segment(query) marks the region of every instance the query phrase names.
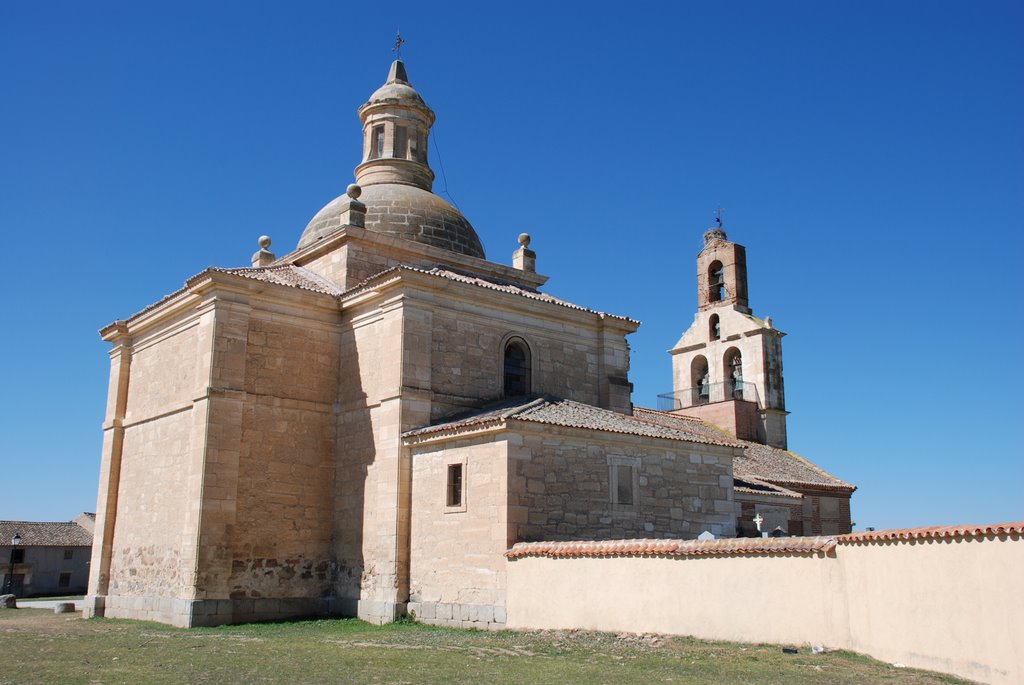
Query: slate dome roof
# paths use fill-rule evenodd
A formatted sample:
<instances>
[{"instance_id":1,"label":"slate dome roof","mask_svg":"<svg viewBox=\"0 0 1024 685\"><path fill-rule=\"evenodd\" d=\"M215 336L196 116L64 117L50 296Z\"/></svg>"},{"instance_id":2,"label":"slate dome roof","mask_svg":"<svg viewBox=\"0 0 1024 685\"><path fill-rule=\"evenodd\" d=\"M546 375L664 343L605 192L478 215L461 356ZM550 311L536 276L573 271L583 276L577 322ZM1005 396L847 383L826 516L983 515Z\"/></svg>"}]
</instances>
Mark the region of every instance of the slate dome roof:
<instances>
[{"instance_id":1,"label":"slate dome roof","mask_svg":"<svg viewBox=\"0 0 1024 685\"><path fill-rule=\"evenodd\" d=\"M447 250L483 259L485 255L481 242L471 224L461 213L440 197L419 187L401 184L374 184L364 186L358 200L366 205L365 228L372 231L435 246ZM299 249L311 245L341 227L341 208L350 198L346 195L341 195L330 202L315 215L304 230L298 244Z\"/></svg>"}]
</instances>

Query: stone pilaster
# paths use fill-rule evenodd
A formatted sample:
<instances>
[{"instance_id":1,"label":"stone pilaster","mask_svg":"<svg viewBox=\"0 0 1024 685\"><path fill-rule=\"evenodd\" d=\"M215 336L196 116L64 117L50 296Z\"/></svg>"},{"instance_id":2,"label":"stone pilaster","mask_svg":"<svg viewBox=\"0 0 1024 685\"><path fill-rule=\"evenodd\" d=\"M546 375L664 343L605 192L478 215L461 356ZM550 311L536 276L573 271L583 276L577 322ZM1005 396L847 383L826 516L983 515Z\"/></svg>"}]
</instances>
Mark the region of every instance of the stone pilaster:
<instances>
[{"instance_id":1,"label":"stone pilaster","mask_svg":"<svg viewBox=\"0 0 1024 685\"><path fill-rule=\"evenodd\" d=\"M111 362L107 408L103 428L104 433L92 554L89 574L88 591L83 612L84 617L103 616L105 612L105 601L108 590L113 539L116 520L124 432L123 423L127 402L132 351L126 328L121 324L116 324L108 339L116 345L109 353Z\"/></svg>"},{"instance_id":2,"label":"stone pilaster","mask_svg":"<svg viewBox=\"0 0 1024 685\"><path fill-rule=\"evenodd\" d=\"M210 373L207 387L195 403L192 460L196 480L194 486L198 496L192 504L197 534L195 554L196 572L194 600L227 600L230 592L231 562L231 534L235 523L239 466L242 432L242 415L245 398L246 351L251 305L216 299L213 304L209 343L211 352Z\"/></svg>"}]
</instances>

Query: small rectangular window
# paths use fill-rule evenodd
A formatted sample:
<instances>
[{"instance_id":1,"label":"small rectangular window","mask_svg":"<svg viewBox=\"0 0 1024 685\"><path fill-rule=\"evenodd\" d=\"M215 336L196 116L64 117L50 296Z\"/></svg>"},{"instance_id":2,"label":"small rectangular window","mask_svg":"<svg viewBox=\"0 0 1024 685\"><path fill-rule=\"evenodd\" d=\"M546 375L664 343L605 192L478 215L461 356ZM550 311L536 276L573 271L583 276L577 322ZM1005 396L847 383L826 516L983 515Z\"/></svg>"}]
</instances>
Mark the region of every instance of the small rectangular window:
<instances>
[{"instance_id":1,"label":"small rectangular window","mask_svg":"<svg viewBox=\"0 0 1024 685\"><path fill-rule=\"evenodd\" d=\"M19 564L24 563L25 549L13 549L11 555L10 562L14 564Z\"/></svg>"},{"instance_id":2,"label":"small rectangular window","mask_svg":"<svg viewBox=\"0 0 1024 685\"><path fill-rule=\"evenodd\" d=\"M412 134L409 138L409 159L416 161L420 161L418 154L418 133L414 130Z\"/></svg>"},{"instance_id":3,"label":"small rectangular window","mask_svg":"<svg viewBox=\"0 0 1024 685\"><path fill-rule=\"evenodd\" d=\"M452 507L461 507L463 502L463 464L449 464L447 472L447 506Z\"/></svg>"},{"instance_id":4,"label":"small rectangular window","mask_svg":"<svg viewBox=\"0 0 1024 685\"><path fill-rule=\"evenodd\" d=\"M617 465L615 468L617 472L616 495L616 503L622 505L631 505L634 503L633 482L633 467L626 465Z\"/></svg>"},{"instance_id":5,"label":"small rectangular window","mask_svg":"<svg viewBox=\"0 0 1024 685\"><path fill-rule=\"evenodd\" d=\"M403 126L396 126L394 136L394 157L403 159L407 157L407 129Z\"/></svg>"},{"instance_id":6,"label":"small rectangular window","mask_svg":"<svg viewBox=\"0 0 1024 685\"><path fill-rule=\"evenodd\" d=\"M372 159L383 157L384 147L384 126L376 126L373 128L371 144L370 157Z\"/></svg>"},{"instance_id":7,"label":"small rectangular window","mask_svg":"<svg viewBox=\"0 0 1024 685\"><path fill-rule=\"evenodd\" d=\"M639 501L639 481L638 473L641 462L639 458L620 456L608 456L609 476L609 499L614 511L625 512L636 512Z\"/></svg>"},{"instance_id":8,"label":"small rectangular window","mask_svg":"<svg viewBox=\"0 0 1024 685\"><path fill-rule=\"evenodd\" d=\"M60 573L58 581L58 587L63 588L70 587L71 573Z\"/></svg>"},{"instance_id":9,"label":"small rectangular window","mask_svg":"<svg viewBox=\"0 0 1024 685\"><path fill-rule=\"evenodd\" d=\"M72 549L65 549L64 552L64 560L72 560L74 556L74 550Z\"/></svg>"}]
</instances>

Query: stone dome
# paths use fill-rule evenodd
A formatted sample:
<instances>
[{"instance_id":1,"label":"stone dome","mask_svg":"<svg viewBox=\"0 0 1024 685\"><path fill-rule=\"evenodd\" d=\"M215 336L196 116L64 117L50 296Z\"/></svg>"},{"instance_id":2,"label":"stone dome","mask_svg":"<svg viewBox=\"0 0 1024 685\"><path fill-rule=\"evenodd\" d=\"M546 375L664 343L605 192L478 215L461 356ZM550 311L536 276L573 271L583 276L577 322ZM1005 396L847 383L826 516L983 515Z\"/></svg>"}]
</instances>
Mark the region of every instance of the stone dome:
<instances>
[{"instance_id":1,"label":"stone dome","mask_svg":"<svg viewBox=\"0 0 1024 685\"><path fill-rule=\"evenodd\" d=\"M422 97L412 86L404 82L387 83L376 90L370 97L366 105L381 104L398 104L429 109Z\"/></svg>"},{"instance_id":2,"label":"stone dome","mask_svg":"<svg viewBox=\"0 0 1024 685\"><path fill-rule=\"evenodd\" d=\"M441 198L431 192L415 186L389 183L364 186L358 200L366 205L365 228L372 231L438 247L447 250L484 259L485 255L481 242L469 221L457 210ZM330 202L317 213L305 228L298 244L300 249L321 240L341 227L341 207L351 199L346 195L341 195Z\"/></svg>"},{"instance_id":3,"label":"stone dome","mask_svg":"<svg viewBox=\"0 0 1024 685\"><path fill-rule=\"evenodd\" d=\"M486 258L480 240L469 221L457 210L431 191L434 175L427 161L427 142L434 115L418 92L410 85L404 62L396 59L391 65L386 82L371 95L369 101L360 107L358 113L363 125L363 159L355 170L355 179L361 190L358 200L366 206L365 229L421 243L473 257ZM341 227L341 213L351 198L343 194L323 207L308 224L299 240L298 248L305 248L326 237Z\"/></svg>"}]
</instances>

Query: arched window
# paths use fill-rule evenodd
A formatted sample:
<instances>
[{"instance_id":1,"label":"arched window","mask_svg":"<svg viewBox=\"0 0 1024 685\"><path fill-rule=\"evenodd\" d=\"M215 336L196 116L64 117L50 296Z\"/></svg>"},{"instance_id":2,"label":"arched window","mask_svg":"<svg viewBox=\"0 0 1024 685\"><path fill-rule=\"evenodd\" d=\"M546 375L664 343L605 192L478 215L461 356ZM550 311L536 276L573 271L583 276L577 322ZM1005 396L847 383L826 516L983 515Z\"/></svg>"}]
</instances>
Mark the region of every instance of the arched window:
<instances>
[{"instance_id":1,"label":"arched window","mask_svg":"<svg viewBox=\"0 0 1024 685\"><path fill-rule=\"evenodd\" d=\"M689 400L689 406L708 404L710 400L710 381L708 367L708 363L705 357L698 355L691 361L690 398L680 398Z\"/></svg>"},{"instance_id":2,"label":"arched window","mask_svg":"<svg viewBox=\"0 0 1024 685\"><path fill-rule=\"evenodd\" d=\"M720 320L718 314L713 314L709 319L709 338L711 341L720 339Z\"/></svg>"},{"instance_id":3,"label":"arched window","mask_svg":"<svg viewBox=\"0 0 1024 685\"><path fill-rule=\"evenodd\" d=\"M716 260L710 264L708 272L709 294L709 302L715 302L724 300L725 288L724 270L721 262Z\"/></svg>"},{"instance_id":4,"label":"arched window","mask_svg":"<svg viewBox=\"0 0 1024 685\"><path fill-rule=\"evenodd\" d=\"M513 338L506 343L504 351L504 380L503 391L504 397L514 397L528 395L531 391L531 369L529 349L524 340L517 338Z\"/></svg>"},{"instance_id":5,"label":"arched window","mask_svg":"<svg viewBox=\"0 0 1024 685\"><path fill-rule=\"evenodd\" d=\"M742 400L744 388L742 358L740 351L736 348L731 348L724 354L724 362L726 390L726 396Z\"/></svg>"}]
</instances>

